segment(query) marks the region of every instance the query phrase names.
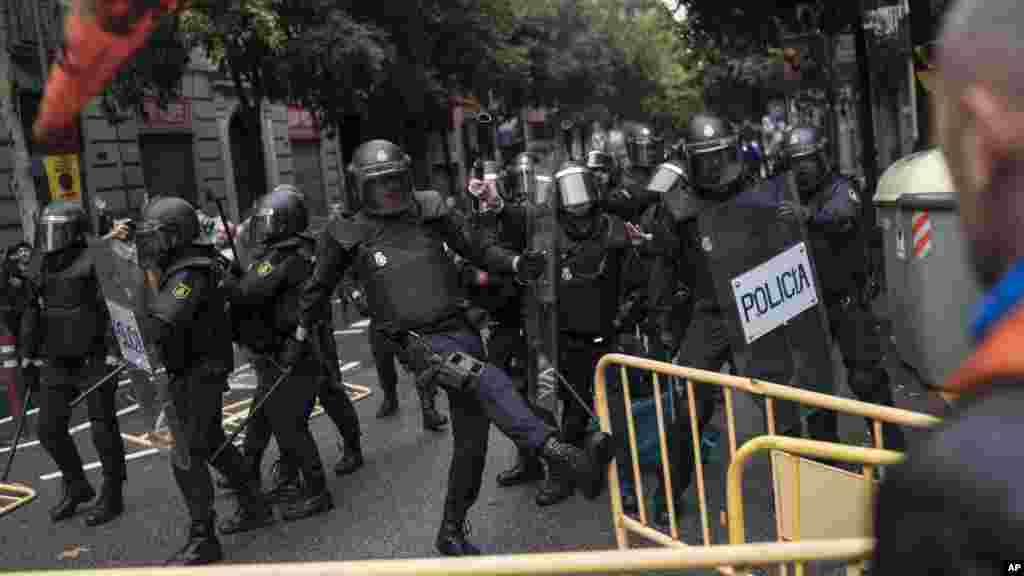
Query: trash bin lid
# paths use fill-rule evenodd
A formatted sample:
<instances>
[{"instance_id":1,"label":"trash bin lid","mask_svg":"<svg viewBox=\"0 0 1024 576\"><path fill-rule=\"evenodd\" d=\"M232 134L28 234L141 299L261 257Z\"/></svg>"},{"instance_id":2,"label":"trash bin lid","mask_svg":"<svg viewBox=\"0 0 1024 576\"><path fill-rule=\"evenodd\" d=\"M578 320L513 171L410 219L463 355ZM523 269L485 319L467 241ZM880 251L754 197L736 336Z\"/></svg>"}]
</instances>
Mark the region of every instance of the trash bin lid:
<instances>
[{"instance_id":1,"label":"trash bin lid","mask_svg":"<svg viewBox=\"0 0 1024 576\"><path fill-rule=\"evenodd\" d=\"M895 205L902 197L920 195L941 196L951 201L955 200L955 191L943 153L937 147L901 158L888 168L881 177L873 200L876 205Z\"/></svg>"}]
</instances>

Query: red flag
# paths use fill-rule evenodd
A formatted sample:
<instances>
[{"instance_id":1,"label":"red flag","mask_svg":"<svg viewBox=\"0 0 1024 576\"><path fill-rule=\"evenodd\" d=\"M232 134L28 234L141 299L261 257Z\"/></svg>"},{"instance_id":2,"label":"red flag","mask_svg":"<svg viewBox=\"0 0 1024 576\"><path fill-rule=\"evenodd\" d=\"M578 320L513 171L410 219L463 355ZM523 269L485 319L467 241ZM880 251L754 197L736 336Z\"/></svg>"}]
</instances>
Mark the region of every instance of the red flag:
<instances>
[{"instance_id":1,"label":"red flag","mask_svg":"<svg viewBox=\"0 0 1024 576\"><path fill-rule=\"evenodd\" d=\"M153 30L159 17L178 8L179 0L74 0L72 8L65 21L65 44L61 58L51 69L40 111L33 128L33 136L39 142L47 142L72 126L75 118L92 98L100 94L113 78L119 68L142 47Z\"/></svg>"}]
</instances>

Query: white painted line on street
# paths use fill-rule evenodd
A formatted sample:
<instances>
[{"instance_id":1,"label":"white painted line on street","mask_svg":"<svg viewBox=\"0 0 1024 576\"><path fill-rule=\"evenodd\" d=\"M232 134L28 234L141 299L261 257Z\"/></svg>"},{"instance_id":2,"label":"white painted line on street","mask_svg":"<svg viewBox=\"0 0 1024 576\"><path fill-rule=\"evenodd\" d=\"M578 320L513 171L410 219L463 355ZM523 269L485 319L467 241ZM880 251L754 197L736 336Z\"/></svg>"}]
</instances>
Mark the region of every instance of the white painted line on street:
<instances>
[{"instance_id":1,"label":"white painted line on street","mask_svg":"<svg viewBox=\"0 0 1024 576\"><path fill-rule=\"evenodd\" d=\"M358 321L350 325L350 328L364 328L368 327L370 323L370 319L365 319Z\"/></svg>"},{"instance_id":2,"label":"white painted line on street","mask_svg":"<svg viewBox=\"0 0 1024 576\"><path fill-rule=\"evenodd\" d=\"M161 450L154 448L144 450L126 455L125 460L130 461L151 455L158 454ZM40 480L51 480L62 477L62 472L58 471L56 472L40 476ZM96 461L83 466L83 470L87 471L102 467L101 466L101 462Z\"/></svg>"},{"instance_id":3,"label":"white painted line on street","mask_svg":"<svg viewBox=\"0 0 1024 576\"><path fill-rule=\"evenodd\" d=\"M348 329L344 330L337 330L333 332L334 336L346 335L361 334L365 334L365 329Z\"/></svg>"},{"instance_id":4,"label":"white painted line on street","mask_svg":"<svg viewBox=\"0 0 1024 576\"><path fill-rule=\"evenodd\" d=\"M344 373L355 369L362 364L360 361L353 361L348 363L341 366L340 371Z\"/></svg>"},{"instance_id":5,"label":"white painted line on street","mask_svg":"<svg viewBox=\"0 0 1024 576\"><path fill-rule=\"evenodd\" d=\"M12 416L8 416L0 420L0 424L8 423L13 421L14 417ZM39 412L39 408L33 408L28 411L26 415L33 415Z\"/></svg>"},{"instance_id":6,"label":"white painted line on street","mask_svg":"<svg viewBox=\"0 0 1024 576\"><path fill-rule=\"evenodd\" d=\"M91 422L85 422L69 429L69 434L73 435L91 427ZM140 408L140 404L134 404L121 410L116 413L118 417L135 412ZM19 450L39 445L40 441L36 440L19 444L17 447ZM11 446L0 448L0 455L11 451Z\"/></svg>"},{"instance_id":7,"label":"white painted line on street","mask_svg":"<svg viewBox=\"0 0 1024 576\"><path fill-rule=\"evenodd\" d=\"M229 386L231 390L254 390L258 388L258 384L254 384L237 382L229 382Z\"/></svg>"}]
</instances>

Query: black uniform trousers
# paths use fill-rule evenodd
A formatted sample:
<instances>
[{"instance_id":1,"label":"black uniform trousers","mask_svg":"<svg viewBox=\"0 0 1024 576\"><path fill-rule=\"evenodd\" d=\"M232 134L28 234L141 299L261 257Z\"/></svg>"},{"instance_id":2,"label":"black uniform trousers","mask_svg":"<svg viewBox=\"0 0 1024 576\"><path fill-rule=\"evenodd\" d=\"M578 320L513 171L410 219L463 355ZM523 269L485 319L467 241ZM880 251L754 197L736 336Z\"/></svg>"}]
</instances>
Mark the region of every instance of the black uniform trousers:
<instances>
[{"instance_id":1,"label":"black uniform trousers","mask_svg":"<svg viewBox=\"0 0 1024 576\"><path fill-rule=\"evenodd\" d=\"M290 375L277 387L272 396L253 415L254 420L249 426L244 443L244 452L254 473L259 474L259 463L272 435L276 438L281 456L297 467L302 473L308 489L313 493L320 493L326 486L322 460L308 425L307 408L314 400L323 378L323 364L311 354L295 364ZM276 361L265 356L255 357L253 363L258 379L258 385L253 401L253 407L268 394L282 373L279 369Z\"/></svg>"},{"instance_id":2,"label":"black uniform trousers","mask_svg":"<svg viewBox=\"0 0 1024 576\"><path fill-rule=\"evenodd\" d=\"M211 465L233 485L242 486L251 481L245 470L242 455L234 445L228 445L215 462L208 462L212 455L226 440L222 424L223 414L223 394L227 387L227 375L214 373L200 366L187 374L170 376L167 388L169 405L173 409L165 411L175 442L172 451L172 470L177 484L185 500L192 522L196 524L212 522L214 517L214 492L208 465Z\"/></svg>"},{"instance_id":3,"label":"black uniform trousers","mask_svg":"<svg viewBox=\"0 0 1024 576\"><path fill-rule=\"evenodd\" d=\"M461 523L479 495L486 458L489 435L489 428L491 421L521 449L539 450L554 431L533 413L507 374L489 363L481 374L476 391L468 390L460 391L446 390L449 402L454 442L445 507L445 521ZM485 358L483 343L479 335L468 330L423 335L434 353L444 356L456 352L461 352L479 359Z\"/></svg>"},{"instance_id":4,"label":"black uniform trousers","mask_svg":"<svg viewBox=\"0 0 1024 576\"><path fill-rule=\"evenodd\" d=\"M558 394L563 405L561 426L562 440L581 449L591 417L581 401L592 409L594 398L594 375L597 364L602 356L612 352L612 343L607 339L600 339L592 337L580 337L563 334L560 338L559 349L560 364L559 370L565 381L559 381Z\"/></svg>"},{"instance_id":5,"label":"black uniform trousers","mask_svg":"<svg viewBox=\"0 0 1024 576\"><path fill-rule=\"evenodd\" d=\"M838 343L847 371L847 382L855 396L862 401L893 407L894 401L887 372L882 364L884 357L878 319L855 298L832 298L828 306L828 313L832 335ZM883 446L889 450L904 451L906 446L903 430L896 424L883 424Z\"/></svg>"},{"instance_id":6,"label":"black uniform trousers","mask_svg":"<svg viewBox=\"0 0 1024 576\"><path fill-rule=\"evenodd\" d=\"M330 326L325 323L320 327L321 335L322 349L318 350L317 357L321 359L322 368L321 375L318 380L317 395L325 411L338 429L340 435L348 448L359 446L361 433L360 424L355 407L345 388L342 374L340 370L338 353Z\"/></svg>"},{"instance_id":7,"label":"black uniform trousers","mask_svg":"<svg viewBox=\"0 0 1024 576\"><path fill-rule=\"evenodd\" d=\"M397 401L397 389L398 375L396 367L396 348L394 343L381 331L375 328L375 324L372 320L368 329L371 351L375 364L379 382L387 400Z\"/></svg>"},{"instance_id":8,"label":"black uniform trousers","mask_svg":"<svg viewBox=\"0 0 1024 576\"><path fill-rule=\"evenodd\" d=\"M40 442L62 472L65 482L76 483L85 482L82 459L68 429L72 412L69 404L81 391L94 384L107 374L103 356L95 356L88 358L48 359L40 371L40 408L37 431ZM114 379L86 397L93 443L99 455L105 481L120 484L126 477L125 453L117 419L115 400L118 379Z\"/></svg>"}]
</instances>

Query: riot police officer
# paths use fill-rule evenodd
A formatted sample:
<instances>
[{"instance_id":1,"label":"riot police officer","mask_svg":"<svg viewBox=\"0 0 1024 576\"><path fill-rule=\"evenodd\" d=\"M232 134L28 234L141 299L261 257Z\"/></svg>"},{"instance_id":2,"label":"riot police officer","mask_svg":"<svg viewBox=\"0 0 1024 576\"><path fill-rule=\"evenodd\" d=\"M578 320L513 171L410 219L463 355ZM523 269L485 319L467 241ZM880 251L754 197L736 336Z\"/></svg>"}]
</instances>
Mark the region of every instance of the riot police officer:
<instances>
[{"instance_id":1,"label":"riot police officer","mask_svg":"<svg viewBox=\"0 0 1024 576\"><path fill-rule=\"evenodd\" d=\"M477 242L491 241L508 250L520 252L526 249L527 243L525 222L522 211L525 200L534 194L529 182L535 178L536 157L523 152L515 158L511 174L503 172L497 162L487 161L476 165L470 187L471 204L474 208L469 217L469 227ZM526 367L528 354L523 313L523 288L512 275L491 274L465 261L462 270L471 302L488 313L490 334L487 344L487 361L504 370L516 381L523 396L533 408L527 393ZM536 455L525 449L518 449L516 465L497 476L498 485L505 487L519 485L539 480L543 477L543 467ZM553 424L553 418L535 409L535 413Z\"/></svg>"},{"instance_id":2,"label":"riot police officer","mask_svg":"<svg viewBox=\"0 0 1024 576\"><path fill-rule=\"evenodd\" d=\"M221 283L225 265L211 246L198 244L199 224L195 209L187 202L177 197L160 197L149 202L143 210L143 221L136 231L136 245L140 265L146 272L147 284L155 294L149 306L149 318L155 334L158 361L166 373L170 409L166 413L175 442L172 452L172 472L186 502L191 522L188 543L168 562L187 565L207 564L221 560L222 550L214 529L213 487L207 463L212 465L238 489L238 508L235 516L221 524L222 533L235 533L258 528L273 523L273 514L260 493L258 478L248 473L241 453L232 445L227 445L215 461L208 461L226 440L222 426L223 393L227 390L227 377L233 366L231 323L227 313L226 292Z\"/></svg>"},{"instance_id":3,"label":"riot police officer","mask_svg":"<svg viewBox=\"0 0 1024 576\"><path fill-rule=\"evenodd\" d=\"M655 244L663 247L658 263L661 286L657 290L662 294L674 294L682 287L687 287L693 302L687 310L691 315L680 346L679 364L699 369L719 370L725 362L733 360L728 329L722 306L717 300L708 259L698 224L698 218L703 212L737 197L747 186L738 138L727 124L715 116L700 114L690 120L686 133L686 170L667 168L661 175L666 178L658 187L664 212L670 216L675 226L654 226ZM674 471L679 477L672 484L678 495L686 490L692 479L693 449L688 415L682 409L675 414L672 443ZM773 382L788 381L788 367L782 358L759 358L750 367L749 376ZM698 427L703 430L713 415L716 403L713 386L695 385ZM676 240L679 250L667 250ZM686 406L685 402L677 401L675 405ZM689 174L689 186L684 175Z\"/></svg>"},{"instance_id":4,"label":"riot police officer","mask_svg":"<svg viewBox=\"0 0 1024 576\"><path fill-rule=\"evenodd\" d=\"M558 309L560 337L558 348L560 375L559 397L563 404L561 431L563 441L578 447L582 445L591 416L594 371L600 357L613 351L616 333L614 322L619 308L624 265L631 247L631 236L623 220L603 211L597 183L588 169L575 162L565 162L554 178L561 241L559 261L560 278ZM539 506L548 506L562 501L572 494L572 480L562 475L549 473L549 478L537 495L536 501Z\"/></svg>"},{"instance_id":5,"label":"riot police officer","mask_svg":"<svg viewBox=\"0 0 1024 576\"><path fill-rule=\"evenodd\" d=\"M785 136L781 152L783 167L794 171L801 204L786 202L779 206L779 218L798 221L806 225L828 312L832 335L837 340L847 371L847 382L856 396L863 401L894 406L888 373L882 365L884 356L881 341L876 329L879 323L870 310L862 303L861 290L867 275L860 232L860 201L855 185L846 178L832 172L826 158L825 145L817 128L797 125ZM889 449L901 451L905 448L905 439L899 426L883 423L883 445ZM831 421L823 424L831 429L825 433L836 438L835 413L821 415Z\"/></svg>"},{"instance_id":6,"label":"riot police officer","mask_svg":"<svg viewBox=\"0 0 1024 576\"><path fill-rule=\"evenodd\" d=\"M93 499L95 492L85 477L81 458L68 430L71 413L69 403L77 393L80 385L89 385L103 377L110 325L106 305L100 290L95 268L87 244L88 219L80 204L72 202L53 202L44 208L39 218L37 238L38 258L34 259L29 275L30 296L28 309L22 318L21 356L30 359L41 358L44 362L40 372L41 386L38 434L41 444L62 472L64 491L60 503L49 511L54 523L71 517L79 505ZM123 511L123 483L126 477L125 455L116 415L115 400L117 383L115 378L87 398L93 443L99 454L103 472L101 496L85 522L91 526L107 523Z\"/></svg>"},{"instance_id":7,"label":"riot police officer","mask_svg":"<svg viewBox=\"0 0 1024 576\"><path fill-rule=\"evenodd\" d=\"M308 215L304 200L295 188L289 185L280 185L257 202L251 223L253 238L261 247L260 256L229 291L235 339L256 354L252 362L259 381L254 403L269 393L281 374L278 359L284 336L294 330L297 323L297 293L312 271L315 242L312 238L303 235L308 226ZM325 310L320 316L314 335L316 355L311 353L293 366L293 371L274 393L274 397L255 413L245 439L244 450L249 476L259 477L262 457L272 431L277 440L284 465L302 473L304 493L285 510L284 518L293 520L327 512L333 508L333 501L327 488L323 464L315 442L309 430L305 412L313 403L324 373L323 350L334 342L324 342L322 325L331 314Z\"/></svg>"},{"instance_id":8,"label":"riot police officer","mask_svg":"<svg viewBox=\"0 0 1024 576\"><path fill-rule=\"evenodd\" d=\"M631 176L639 186L644 187L654 170L664 160L664 143L662 138L656 134L652 128L647 125L641 124L635 126L627 134L627 149L630 161L629 171Z\"/></svg>"},{"instance_id":9,"label":"riot police officer","mask_svg":"<svg viewBox=\"0 0 1024 576\"><path fill-rule=\"evenodd\" d=\"M291 364L305 346L312 319L351 265L367 291L370 312L381 329L402 346L402 361L421 379L435 379L447 392L452 413L454 440L453 459L442 524L436 539L437 550L444 555L475 555L481 552L467 540L466 514L479 494L491 421L518 444L540 451L550 466L562 473L574 473L586 494L593 497L600 491L601 471L607 464L607 439L595 433L585 451L559 441L554 431L532 414L506 374L498 368L478 361L485 355L479 334L469 326L459 302L463 299L454 264L444 251L444 244L476 261L486 262L489 270L535 278L541 271L544 259L532 253L518 256L494 246L473 247L462 224L448 213L442 197L434 191L413 191L409 157L392 142L372 140L355 150L350 168L363 198L362 209L352 221L332 220L318 241L316 272L299 302L304 322L289 341L285 364Z\"/></svg>"}]
</instances>

